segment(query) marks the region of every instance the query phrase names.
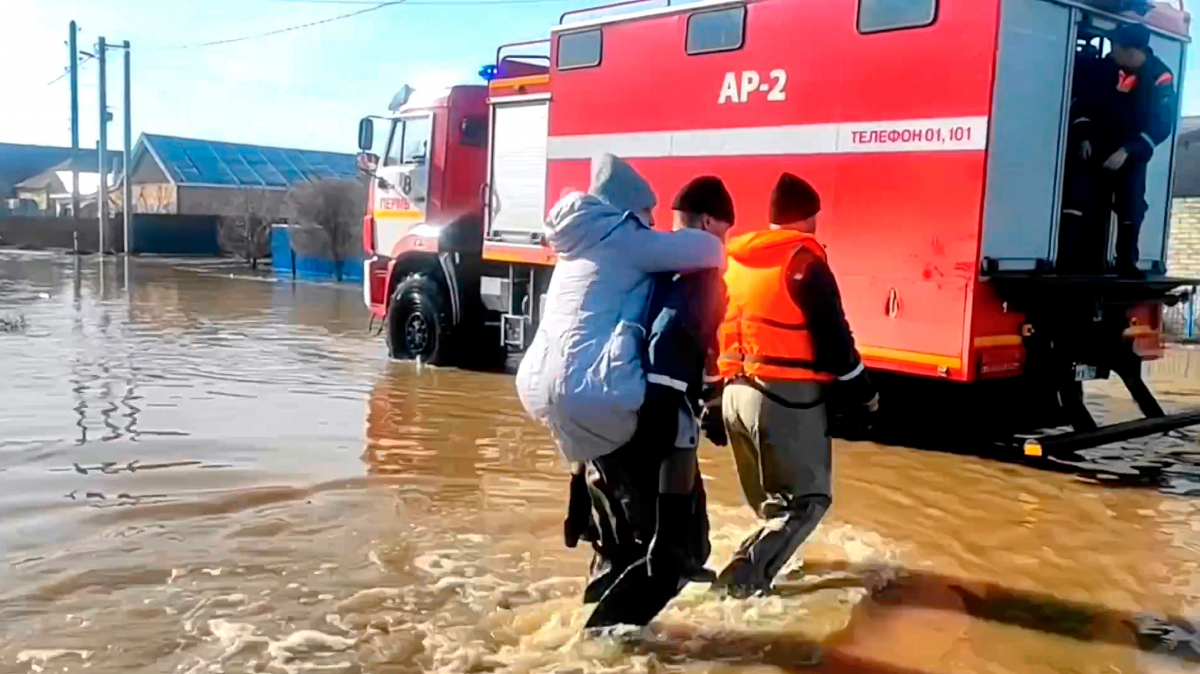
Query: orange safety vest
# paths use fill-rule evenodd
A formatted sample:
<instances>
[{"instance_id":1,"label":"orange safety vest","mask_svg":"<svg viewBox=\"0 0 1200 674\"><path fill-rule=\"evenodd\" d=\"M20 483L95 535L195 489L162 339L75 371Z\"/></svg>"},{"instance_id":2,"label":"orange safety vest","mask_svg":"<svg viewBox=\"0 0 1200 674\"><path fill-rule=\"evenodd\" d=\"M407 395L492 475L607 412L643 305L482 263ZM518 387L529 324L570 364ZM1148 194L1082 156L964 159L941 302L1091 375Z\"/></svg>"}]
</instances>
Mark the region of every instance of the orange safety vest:
<instances>
[{"instance_id":1,"label":"orange safety vest","mask_svg":"<svg viewBox=\"0 0 1200 674\"><path fill-rule=\"evenodd\" d=\"M813 370L814 350L805 315L792 298L788 290L787 267L795 254L803 248L825 261L825 252L814 236L794 230L777 229L749 233L734 238L728 244L729 259L725 279L729 301L726 315L720 329L720 375L727 381L740 377L751 377L768 380L832 382L835 376Z\"/></svg>"}]
</instances>

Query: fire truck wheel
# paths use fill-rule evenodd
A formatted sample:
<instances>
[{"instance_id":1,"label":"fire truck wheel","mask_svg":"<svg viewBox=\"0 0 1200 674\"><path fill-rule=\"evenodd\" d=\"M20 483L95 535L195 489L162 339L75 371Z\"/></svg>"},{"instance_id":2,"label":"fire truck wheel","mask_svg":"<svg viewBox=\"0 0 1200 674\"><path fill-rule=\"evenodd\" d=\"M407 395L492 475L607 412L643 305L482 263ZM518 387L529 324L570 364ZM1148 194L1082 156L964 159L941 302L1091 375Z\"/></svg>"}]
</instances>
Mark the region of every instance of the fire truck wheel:
<instances>
[{"instance_id":1,"label":"fire truck wheel","mask_svg":"<svg viewBox=\"0 0 1200 674\"><path fill-rule=\"evenodd\" d=\"M443 364L449 354L447 322L442 306L441 291L436 281L422 275L412 275L397 285L389 306L386 331L389 356L395 359L420 361L435 365Z\"/></svg>"}]
</instances>

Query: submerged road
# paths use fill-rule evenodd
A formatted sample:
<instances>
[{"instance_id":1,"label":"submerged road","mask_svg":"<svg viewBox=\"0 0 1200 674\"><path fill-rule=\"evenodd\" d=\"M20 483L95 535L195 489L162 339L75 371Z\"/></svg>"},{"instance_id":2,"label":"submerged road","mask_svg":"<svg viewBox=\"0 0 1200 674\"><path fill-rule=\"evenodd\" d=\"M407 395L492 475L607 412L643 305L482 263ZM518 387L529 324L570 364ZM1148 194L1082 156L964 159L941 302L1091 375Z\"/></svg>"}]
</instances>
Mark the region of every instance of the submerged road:
<instances>
[{"instance_id":1,"label":"submerged road","mask_svg":"<svg viewBox=\"0 0 1200 674\"><path fill-rule=\"evenodd\" d=\"M358 288L279 282L230 263L98 260L37 253L0 252L0 672L631 672L829 671L867 674L1190 671L1200 667L1200 642L1192 622L1200 614L1200 444L1194 430L1090 451L1075 465L1030 466L972 452L968 437L960 454L837 442L834 509L772 596L738 602L691 587L655 622L653 638L627 644L578 638L587 613L577 601L589 555L560 543L566 484L563 467L544 430L523 418L509 377L388 362L381 339L369 336ZM755 522L741 499L728 451L706 445L701 454L710 493L715 565L722 564ZM1169 408L1200 404L1200 352L1179 350L1151 368L1151 384ZM1098 415L1111 420L1133 416L1132 405L1116 385L1096 385Z\"/></svg>"}]
</instances>

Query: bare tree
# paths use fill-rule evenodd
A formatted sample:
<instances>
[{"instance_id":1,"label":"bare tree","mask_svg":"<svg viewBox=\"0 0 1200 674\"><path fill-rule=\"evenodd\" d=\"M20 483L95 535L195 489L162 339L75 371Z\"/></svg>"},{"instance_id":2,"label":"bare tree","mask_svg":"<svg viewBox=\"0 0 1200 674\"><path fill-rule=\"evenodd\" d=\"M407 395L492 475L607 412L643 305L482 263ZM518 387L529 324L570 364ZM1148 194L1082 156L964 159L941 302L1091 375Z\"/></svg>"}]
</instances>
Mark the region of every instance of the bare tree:
<instances>
[{"instance_id":1,"label":"bare tree","mask_svg":"<svg viewBox=\"0 0 1200 674\"><path fill-rule=\"evenodd\" d=\"M337 280L341 280L343 262L357 253L361 246L362 218L365 211L367 192L363 184L353 180L321 180L303 184L292 189L289 195L289 210L294 216L293 220L295 224L290 227L292 246L299 253L307 255L324 255L333 262Z\"/></svg>"},{"instance_id":2,"label":"bare tree","mask_svg":"<svg viewBox=\"0 0 1200 674\"><path fill-rule=\"evenodd\" d=\"M252 269L257 269L258 261L270 253L270 235L272 223L272 211L269 196L265 190L239 190L238 215L222 217L219 223L219 242L222 249L247 261Z\"/></svg>"}]
</instances>

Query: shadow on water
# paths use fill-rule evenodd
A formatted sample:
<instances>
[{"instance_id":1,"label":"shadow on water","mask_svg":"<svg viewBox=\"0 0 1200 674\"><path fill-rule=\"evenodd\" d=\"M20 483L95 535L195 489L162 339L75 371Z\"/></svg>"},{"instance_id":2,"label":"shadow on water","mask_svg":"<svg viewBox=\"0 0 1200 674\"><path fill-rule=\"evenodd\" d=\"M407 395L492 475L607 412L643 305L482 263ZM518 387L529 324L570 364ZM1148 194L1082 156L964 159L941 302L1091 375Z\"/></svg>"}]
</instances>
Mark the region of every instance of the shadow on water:
<instances>
[{"instance_id":1,"label":"shadow on water","mask_svg":"<svg viewBox=\"0 0 1200 674\"><path fill-rule=\"evenodd\" d=\"M1075 476L1083 480L1108 487L1150 489L1177 495L1200 495L1200 428L1190 428L1104 445L1063 456L1033 458L1024 456L1021 438L1038 434L1026 427L1014 432L1023 419L1043 418L1052 403L1042 393L999 382L968 388L959 384L879 376L883 417L869 439L879 444L974 457ZM1200 385L1195 380L1190 360L1200 358L1200 351L1179 351L1168 354L1168 360L1147 366L1148 380L1168 412L1200 407ZM1116 377L1107 381L1094 382L1084 391L1089 410L1100 425L1142 417ZM1068 431L1051 423L1041 433Z\"/></svg>"},{"instance_id":2,"label":"shadow on water","mask_svg":"<svg viewBox=\"0 0 1200 674\"><path fill-rule=\"evenodd\" d=\"M1200 496L1200 443L1192 432L1176 431L1076 452L1066 456L1032 458L1024 456L1020 444L975 438L969 429L932 437L911 430L876 436L872 440L880 444L964 456L969 456L1051 472L1075 476L1083 481L1111 488L1147 489L1182 496Z\"/></svg>"},{"instance_id":3,"label":"shadow on water","mask_svg":"<svg viewBox=\"0 0 1200 674\"><path fill-rule=\"evenodd\" d=\"M810 563L779 582L772 593L785 598L812 595L822 591L859 587L871 590L868 600L855 608L853 617L844 630L821 644L798 635L769 630L754 631L708 630L691 626L672 626L664 638L633 644L634 652L653 653L667 662L704 661L748 666L769 665L788 671L821 672L857 672L865 674L915 674L926 671L873 658L865 653L880 650L874 623L886 622L889 612L903 608L958 614L975 620L1066 638L1080 643L1107 644L1167 658L1191 665L1200 663L1200 634L1192 622L1175 615L1154 615L1127 612L1093 604L1064 600L1045 593L1016 590L1002 585L907 568L837 562ZM881 585L879 577L891 578ZM870 642L868 649L858 647Z\"/></svg>"},{"instance_id":4,"label":"shadow on water","mask_svg":"<svg viewBox=\"0 0 1200 674\"><path fill-rule=\"evenodd\" d=\"M1129 647L1194 663L1200 663L1200 631L1191 621L1179 616L1132 613L1090 603L1070 601L1046 593L1012 589L1001 584L907 568L881 568L877 565L863 566L840 562L805 564L805 574L836 575L810 583L796 583L785 580L776 590L781 594L811 593L826 587L862 583L864 578L883 574L893 578L871 595L869 606L905 606L963 613L977 619L1065 637L1081 642L1102 643Z\"/></svg>"}]
</instances>

